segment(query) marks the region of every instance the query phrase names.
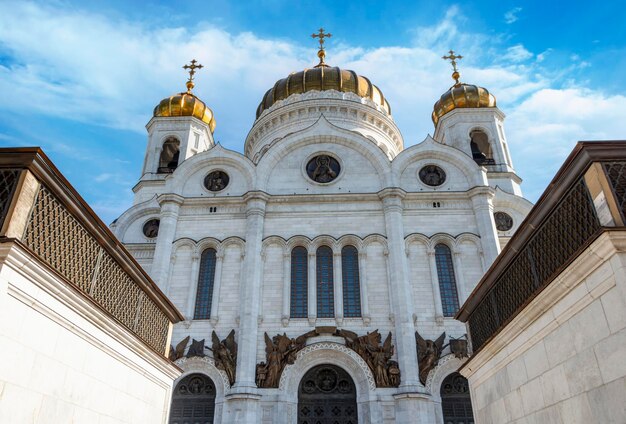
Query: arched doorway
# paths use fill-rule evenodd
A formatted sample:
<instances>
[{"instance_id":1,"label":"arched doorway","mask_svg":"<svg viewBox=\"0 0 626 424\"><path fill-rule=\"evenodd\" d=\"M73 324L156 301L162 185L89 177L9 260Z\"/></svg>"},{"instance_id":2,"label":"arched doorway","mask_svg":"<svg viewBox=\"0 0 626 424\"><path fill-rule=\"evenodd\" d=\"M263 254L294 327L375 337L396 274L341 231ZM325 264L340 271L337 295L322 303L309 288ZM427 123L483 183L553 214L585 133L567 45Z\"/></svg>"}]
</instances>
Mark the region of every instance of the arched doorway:
<instances>
[{"instance_id":1,"label":"arched doorway","mask_svg":"<svg viewBox=\"0 0 626 424\"><path fill-rule=\"evenodd\" d=\"M352 379L346 371L334 365L320 365L311 369L305 374L300 383L298 393L298 424L354 424L358 423L357 416L356 388Z\"/></svg>"},{"instance_id":2,"label":"arched doorway","mask_svg":"<svg viewBox=\"0 0 626 424\"><path fill-rule=\"evenodd\" d=\"M473 414L468 383L467 379L458 373L452 373L443 380L441 387L441 400L444 424L474 424Z\"/></svg>"},{"instance_id":3,"label":"arched doorway","mask_svg":"<svg viewBox=\"0 0 626 424\"><path fill-rule=\"evenodd\" d=\"M178 383L173 392L169 424L212 424L214 416L216 391L215 386L210 378L203 374L195 373L187 376Z\"/></svg>"}]
</instances>

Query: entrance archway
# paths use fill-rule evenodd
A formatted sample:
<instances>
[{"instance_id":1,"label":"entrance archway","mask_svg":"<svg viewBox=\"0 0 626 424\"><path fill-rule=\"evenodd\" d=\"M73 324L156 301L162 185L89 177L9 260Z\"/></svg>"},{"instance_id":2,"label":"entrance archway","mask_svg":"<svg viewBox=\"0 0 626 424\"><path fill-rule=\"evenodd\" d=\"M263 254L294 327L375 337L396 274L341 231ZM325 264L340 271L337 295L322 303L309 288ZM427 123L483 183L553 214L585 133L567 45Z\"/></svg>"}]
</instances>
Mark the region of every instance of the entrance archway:
<instances>
[{"instance_id":1,"label":"entrance archway","mask_svg":"<svg viewBox=\"0 0 626 424\"><path fill-rule=\"evenodd\" d=\"M298 424L355 424L359 421L357 415L356 388L354 382L348 373L335 365L324 364L312 368L305 374L300 383L298 393Z\"/></svg>"},{"instance_id":2,"label":"entrance archway","mask_svg":"<svg viewBox=\"0 0 626 424\"><path fill-rule=\"evenodd\" d=\"M458 373L452 373L443 380L441 387L441 401L444 424L474 424L473 414L468 383L467 379Z\"/></svg>"},{"instance_id":3,"label":"entrance archway","mask_svg":"<svg viewBox=\"0 0 626 424\"><path fill-rule=\"evenodd\" d=\"M208 376L198 373L187 375L176 386L173 392L169 424L212 424L214 417L216 390L212 380Z\"/></svg>"}]
</instances>

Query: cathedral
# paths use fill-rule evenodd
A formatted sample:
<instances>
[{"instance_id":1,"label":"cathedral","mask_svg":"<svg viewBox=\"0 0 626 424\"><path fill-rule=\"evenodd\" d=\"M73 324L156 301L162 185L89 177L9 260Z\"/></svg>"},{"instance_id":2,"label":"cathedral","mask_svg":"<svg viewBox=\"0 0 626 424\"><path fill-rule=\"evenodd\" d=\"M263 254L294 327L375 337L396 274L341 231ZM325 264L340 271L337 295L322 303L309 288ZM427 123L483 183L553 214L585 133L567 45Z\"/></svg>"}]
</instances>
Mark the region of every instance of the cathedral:
<instances>
[{"instance_id":1,"label":"cathedral","mask_svg":"<svg viewBox=\"0 0 626 424\"><path fill-rule=\"evenodd\" d=\"M240 152L225 149L213 139L216 120L210 107L193 93L195 72L203 66L194 60L184 68L189 71L187 90L161 100L147 125L147 147L140 179L134 187L134 204L111 225L114 233L186 319L173 327L170 357L183 372L172 388L169 423L473 423L472 406L467 381L457 371L472 353L465 324L453 318L533 205L523 197L508 147L502 111L496 106L496 97L485 88L462 82L453 50L443 58L452 61L454 84L433 105L434 134L407 149L392 114L392 102L368 77L325 63L324 40L331 35L319 31L318 65L293 73L271 84L259 104L254 121Z\"/></svg>"}]
</instances>

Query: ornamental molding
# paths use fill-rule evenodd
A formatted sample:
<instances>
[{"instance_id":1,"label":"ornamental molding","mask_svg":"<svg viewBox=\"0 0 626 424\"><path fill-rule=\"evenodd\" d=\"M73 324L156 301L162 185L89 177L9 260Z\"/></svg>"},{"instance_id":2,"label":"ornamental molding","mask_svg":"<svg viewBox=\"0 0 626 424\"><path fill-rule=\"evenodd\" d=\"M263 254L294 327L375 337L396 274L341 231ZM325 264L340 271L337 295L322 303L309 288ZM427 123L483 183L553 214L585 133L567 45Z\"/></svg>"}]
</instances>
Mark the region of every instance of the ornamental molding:
<instances>
[{"instance_id":1,"label":"ornamental molding","mask_svg":"<svg viewBox=\"0 0 626 424\"><path fill-rule=\"evenodd\" d=\"M344 345L330 342L323 342L321 343L315 343L308 346L299 351L296 357L294 364L286 366L281 376L279 383L279 390L284 392L287 388L287 381L296 376L291 376L301 363L302 358L311 353L323 350L339 352L348 356L355 362L345 362L337 366L349 368L355 374L359 374L363 373L366 377L368 386L370 390L376 389L374 377L369 367L361 357L353 350Z\"/></svg>"},{"instance_id":2,"label":"ornamental molding","mask_svg":"<svg viewBox=\"0 0 626 424\"><path fill-rule=\"evenodd\" d=\"M439 394L439 388L432 384L436 381L440 384L446 376L455 371L463 364L465 363L467 359L461 360L457 358L451 353L450 353L440 359L437 366L434 367L429 373L425 386L427 391L432 394Z\"/></svg>"},{"instance_id":3,"label":"ornamental molding","mask_svg":"<svg viewBox=\"0 0 626 424\"><path fill-rule=\"evenodd\" d=\"M183 357L173 362L185 371L202 372L210 377L214 374L217 373L221 379L224 391L224 396L230 392L231 388L227 374L223 371L217 368L213 359L207 356L201 357L195 356L197 357Z\"/></svg>"}]
</instances>

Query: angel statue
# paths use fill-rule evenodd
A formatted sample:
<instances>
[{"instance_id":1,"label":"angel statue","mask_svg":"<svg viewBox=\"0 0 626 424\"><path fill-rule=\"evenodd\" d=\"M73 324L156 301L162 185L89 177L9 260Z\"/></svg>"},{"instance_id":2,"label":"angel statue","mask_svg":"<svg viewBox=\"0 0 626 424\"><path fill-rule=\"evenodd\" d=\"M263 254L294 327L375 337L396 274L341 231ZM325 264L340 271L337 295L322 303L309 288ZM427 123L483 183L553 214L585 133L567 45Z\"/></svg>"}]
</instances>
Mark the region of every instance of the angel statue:
<instances>
[{"instance_id":1,"label":"angel statue","mask_svg":"<svg viewBox=\"0 0 626 424\"><path fill-rule=\"evenodd\" d=\"M419 376L421 384L426 384L426 382L429 372L437 365L441 355L446 335L444 331L435 341L423 339L420 334L416 331L415 335L417 344L417 351L419 367Z\"/></svg>"},{"instance_id":2,"label":"angel statue","mask_svg":"<svg viewBox=\"0 0 626 424\"><path fill-rule=\"evenodd\" d=\"M257 384L263 388L273 388L278 387L281 375L286 365L294 363L298 351L305 347L307 338L317 336L316 332L313 330L295 338L289 338L284 332L283 336L279 334L271 338L265 332L266 354L266 361L263 366L259 365L257 368Z\"/></svg>"},{"instance_id":3,"label":"angel statue","mask_svg":"<svg viewBox=\"0 0 626 424\"><path fill-rule=\"evenodd\" d=\"M216 367L224 371L227 375L231 386L235 383L237 352L237 344L235 341L235 331L232 329L228 336L223 340L221 342L215 331L212 332L212 347L210 349L213 353L213 357Z\"/></svg>"},{"instance_id":4,"label":"angel statue","mask_svg":"<svg viewBox=\"0 0 626 424\"><path fill-rule=\"evenodd\" d=\"M183 357L184 356L184 352L189 341L190 337L191 336L187 336L180 342L175 347L172 345L170 346L169 357L170 361L175 361Z\"/></svg>"},{"instance_id":5,"label":"angel statue","mask_svg":"<svg viewBox=\"0 0 626 424\"><path fill-rule=\"evenodd\" d=\"M377 387L391 387L399 385L399 369L393 368L394 377L390 373L391 358L394 352L394 346L391 344L392 338L391 331L381 346L381 334L376 330L363 336L359 336L355 333L349 330L339 329L335 334L346 339L346 346L356 352L367 364L372 371Z\"/></svg>"}]
</instances>

